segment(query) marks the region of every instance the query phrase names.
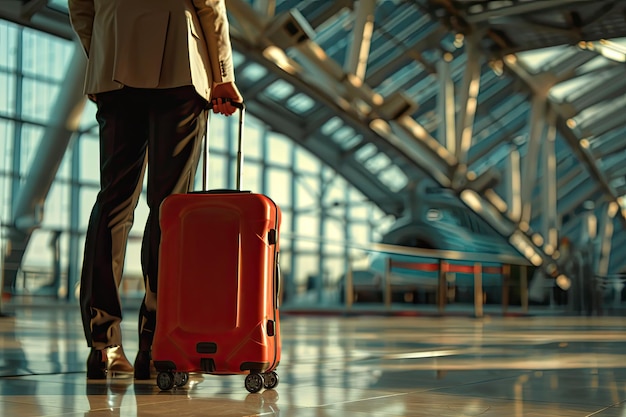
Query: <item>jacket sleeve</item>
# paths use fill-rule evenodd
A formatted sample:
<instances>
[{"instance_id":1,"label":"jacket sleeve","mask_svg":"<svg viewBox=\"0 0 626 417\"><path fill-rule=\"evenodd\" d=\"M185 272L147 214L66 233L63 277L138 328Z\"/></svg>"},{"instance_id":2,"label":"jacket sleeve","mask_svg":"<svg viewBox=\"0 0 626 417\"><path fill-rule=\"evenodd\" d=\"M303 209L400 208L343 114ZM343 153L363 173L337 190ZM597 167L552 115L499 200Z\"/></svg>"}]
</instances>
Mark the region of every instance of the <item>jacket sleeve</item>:
<instances>
[{"instance_id":1,"label":"jacket sleeve","mask_svg":"<svg viewBox=\"0 0 626 417\"><path fill-rule=\"evenodd\" d=\"M201 26L205 37L211 64L213 82L218 83L232 82L235 80L233 63L232 58L232 48L230 38L226 7L224 0L194 0L194 5L197 11Z\"/></svg>"},{"instance_id":2,"label":"jacket sleeve","mask_svg":"<svg viewBox=\"0 0 626 417\"><path fill-rule=\"evenodd\" d=\"M91 40L95 10L93 0L69 0L68 5L70 21L74 30L78 36L80 41L87 56L89 56L89 51Z\"/></svg>"}]
</instances>

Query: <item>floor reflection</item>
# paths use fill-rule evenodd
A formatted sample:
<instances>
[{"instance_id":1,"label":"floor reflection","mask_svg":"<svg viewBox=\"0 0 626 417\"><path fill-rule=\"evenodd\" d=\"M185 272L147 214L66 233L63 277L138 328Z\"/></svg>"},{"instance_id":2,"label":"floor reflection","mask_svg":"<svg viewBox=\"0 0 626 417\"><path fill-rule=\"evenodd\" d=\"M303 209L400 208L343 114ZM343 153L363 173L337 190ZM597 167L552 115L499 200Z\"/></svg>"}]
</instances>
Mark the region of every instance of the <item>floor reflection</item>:
<instances>
[{"instance_id":1,"label":"floor reflection","mask_svg":"<svg viewBox=\"0 0 626 417\"><path fill-rule=\"evenodd\" d=\"M153 381L134 381L132 377L86 382L84 365L88 351L83 340L78 311L74 306L56 305L39 307L15 307L11 316L0 318L0 416L177 416L392 416L626 416L626 319L618 317L488 317L481 319L466 317L389 317L382 314L363 317L282 315L283 356L278 371L280 382L276 389L250 394L245 390L243 375L218 376L193 374L185 387L162 393ZM137 347L133 320L126 319L123 327L126 352L131 354Z\"/></svg>"}]
</instances>

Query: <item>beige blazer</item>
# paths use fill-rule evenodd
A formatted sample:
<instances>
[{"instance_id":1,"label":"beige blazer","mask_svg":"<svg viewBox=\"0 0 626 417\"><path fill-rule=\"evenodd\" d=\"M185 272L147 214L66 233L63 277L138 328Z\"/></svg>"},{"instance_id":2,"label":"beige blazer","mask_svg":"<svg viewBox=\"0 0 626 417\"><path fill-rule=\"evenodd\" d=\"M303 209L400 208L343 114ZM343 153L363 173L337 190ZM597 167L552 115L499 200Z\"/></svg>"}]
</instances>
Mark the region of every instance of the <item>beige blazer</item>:
<instances>
[{"instance_id":1,"label":"beige blazer","mask_svg":"<svg viewBox=\"0 0 626 417\"><path fill-rule=\"evenodd\" d=\"M235 81L228 22L224 0L68 0L69 12L72 25L80 40L88 58L85 83L85 94L94 94L115 90L127 86L138 88L169 88L193 85L198 93L208 101L210 97L212 83Z\"/></svg>"}]
</instances>

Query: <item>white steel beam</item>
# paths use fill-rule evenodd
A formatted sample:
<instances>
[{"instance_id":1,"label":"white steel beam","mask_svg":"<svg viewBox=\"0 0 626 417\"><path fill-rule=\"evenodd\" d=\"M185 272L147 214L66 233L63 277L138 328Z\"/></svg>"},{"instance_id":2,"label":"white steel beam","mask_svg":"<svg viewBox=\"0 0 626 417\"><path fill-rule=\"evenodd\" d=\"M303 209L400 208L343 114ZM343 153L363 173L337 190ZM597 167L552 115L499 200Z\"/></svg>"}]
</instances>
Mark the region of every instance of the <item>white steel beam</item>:
<instances>
[{"instance_id":1,"label":"white steel beam","mask_svg":"<svg viewBox=\"0 0 626 417\"><path fill-rule=\"evenodd\" d=\"M545 115L547 111L547 101L545 96L535 94L532 98L530 122L530 132L527 152L524 158L521 182L522 204L521 223L526 225L530 224L532 213L532 194L538 178L538 163L541 146L542 141L544 137L545 121Z\"/></svg>"},{"instance_id":2,"label":"white steel beam","mask_svg":"<svg viewBox=\"0 0 626 417\"><path fill-rule=\"evenodd\" d=\"M611 202L603 206L599 221L598 229L599 233L598 238L600 244L598 258L597 268L595 272L599 276L606 276L609 270L610 258L614 228L614 219L619 209L617 202Z\"/></svg>"},{"instance_id":3,"label":"white steel beam","mask_svg":"<svg viewBox=\"0 0 626 417\"><path fill-rule=\"evenodd\" d=\"M444 53L441 60L437 62L437 73L440 87L438 98L438 118L440 122L438 128L438 141L445 146L451 154L456 154L456 135L455 112L455 101L454 82L451 77L450 64L452 58L451 54Z\"/></svg>"},{"instance_id":4,"label":"white steel beam","mask_svg":"<svg viewBox=\"0 0 626 417\"><path fill-rule=\"evenodd\" d=\"M345 68L346 72L355 75L357 79L363 81L365 77L371 42L374 26L376 0L360 0L356 3L354 12L355 18L353 29L353 37L347 57Z\"/></svg>"},{"instance_id":5,"label":"white steel beam","mask_svg":"<svg viewBox=\"0 0 626 417\"><path fill-rule=\"evenodd\" d=\"M548 113L547 128L546 136L543 142L542 162L543 168L543 173L541 185L542 227L542 234L544 238L544 251L550 256L558 246L558 233L559 227L557 209L557 168L555 147L556 133L556 114L552 109Z\"/></svg>"},{"instance_id":6,"label":"white steel beam","mask_svg":"<svg viewBox=\"0 0 626 417\"><path fill-rule=\"evenodd\" d=\"M459 162L459 167L464 167L466 168L467 156L469 150L472 144L473 128L477 105L477 98L480 87L480 55L477 44L477 38L473 35L466 39L467 64L460 91L458 120L456 133L457 137L456 156ZM464 175L464 168L460 169L459 174Z\"/></svg>"},{"instance_id":7,"label":"white steel beam","mask_svg":"<svg viewBox=\"0 0 626 417\"><path fill-rule=\"evenodd\" d=\"M520 152L516 149L511 149L508 158L505 175L506 180L506 190L505 201L508 207L507 216L513 221L517 223L521 218L522 207L521 192L521 159Z\"/></svg>"}]
</instances>

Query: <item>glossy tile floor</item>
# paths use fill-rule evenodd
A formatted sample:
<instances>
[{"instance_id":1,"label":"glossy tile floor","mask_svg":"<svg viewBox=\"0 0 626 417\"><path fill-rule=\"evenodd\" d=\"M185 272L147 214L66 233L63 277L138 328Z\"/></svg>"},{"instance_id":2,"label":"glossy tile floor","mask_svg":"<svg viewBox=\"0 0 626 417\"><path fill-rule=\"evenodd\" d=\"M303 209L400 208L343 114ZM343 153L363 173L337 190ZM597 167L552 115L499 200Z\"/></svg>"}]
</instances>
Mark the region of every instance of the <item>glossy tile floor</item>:
<instances>
[{"instance_id":1,"label":"glossy tile floor","mask_svg":"<svg viewBox=\"0 0 626 417\"><path fill-rule=\"evenodd\" d=\"M193 375L185 388L161 393L154 381L134 382L131 378L94 382L85 381L84 366L88 351L83 340L77 307L65 305L6 308L9 316L0 318L0 416L132 417L173 416L339 416L581 416L626 417L626 319L621 317L567 317L545 316L509 317L494 316L478 319L469 317L300 315L284 314L282 320L283 358L278 370L280 382L276 389L250 395L245 389L242 375L225 376ZM136 348L134 311L128 311L124 323L125 350L133 358Z\"/></svg>"}]
</instances>

